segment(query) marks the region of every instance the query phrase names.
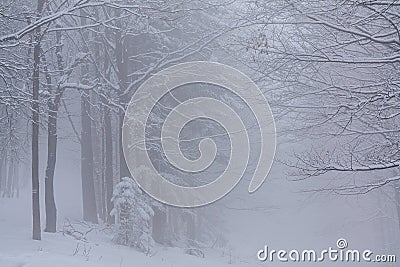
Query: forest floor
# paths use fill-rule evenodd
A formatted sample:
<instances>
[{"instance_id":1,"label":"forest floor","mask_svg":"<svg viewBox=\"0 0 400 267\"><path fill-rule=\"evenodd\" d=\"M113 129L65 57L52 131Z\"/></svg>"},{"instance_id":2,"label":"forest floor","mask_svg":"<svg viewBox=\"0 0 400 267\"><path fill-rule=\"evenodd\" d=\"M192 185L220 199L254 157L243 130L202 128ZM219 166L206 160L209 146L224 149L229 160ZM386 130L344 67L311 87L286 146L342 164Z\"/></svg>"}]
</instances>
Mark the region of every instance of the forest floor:
<instances>
[{"instance_id":1,"label":"forest floor","mask_svg":"<svg viewBox=\"0 0 400 267\"><path fill-rule=\"evenodd\" d=\"M184 248L169 248L156 246L149 256L131 248L113 244L111 240L111 230L103 226L93 226L82 222L65 220L64 223L59 223L58 232L54 234L43 232L41 241L35 241L31 239L31 222L29 201L24 201L17 199L0 199L0 267L117 267L150 267L154 266L177 267L189 267L205 266L209 267L224 266L250 266L250 264L232 256L229 252L222 250L203 249L204 258L186 254Z\"/></svg>"}]
</instances>

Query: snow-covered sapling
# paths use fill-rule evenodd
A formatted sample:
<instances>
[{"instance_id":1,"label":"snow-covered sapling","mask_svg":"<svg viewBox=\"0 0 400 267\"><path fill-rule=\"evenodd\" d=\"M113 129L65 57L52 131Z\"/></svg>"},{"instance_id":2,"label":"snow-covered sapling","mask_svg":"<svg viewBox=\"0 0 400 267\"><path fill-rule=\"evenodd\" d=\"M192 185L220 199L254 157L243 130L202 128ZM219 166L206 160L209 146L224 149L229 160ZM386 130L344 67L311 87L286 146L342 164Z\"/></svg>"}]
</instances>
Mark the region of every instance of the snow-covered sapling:
<instances>
[{"instance_id":1,"label":"snow-covered sapling","mask_svg":"<svg viewBox=\"0 0 400 267\"><path fill-rule=\"evenodd\" d=\"M132 178L124 177L116 186L113 194L112 201L114 204L114 208L111 212L111 215L115 216L115 234L113 240L119 244L134 247L144 252L149 253L154 245L154 241L151 235L151 222L154 212L150 205L150 201L138 186Z\"/></svg>"}]
</instances>

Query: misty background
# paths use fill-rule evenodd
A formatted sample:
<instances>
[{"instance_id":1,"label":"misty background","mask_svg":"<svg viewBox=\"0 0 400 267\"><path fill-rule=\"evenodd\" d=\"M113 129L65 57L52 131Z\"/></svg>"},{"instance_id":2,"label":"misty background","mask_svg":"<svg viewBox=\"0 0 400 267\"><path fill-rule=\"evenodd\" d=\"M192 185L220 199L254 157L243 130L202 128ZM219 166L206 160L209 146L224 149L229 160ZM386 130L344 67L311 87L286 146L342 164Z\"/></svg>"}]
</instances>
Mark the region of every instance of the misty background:
<instances>
[{"instance_id":1,"label":"misty background","mask_svg":"<svg viewBox=\"0 0 400 267\"><path fill-rule=\"evenodd\" d=\"M165 266L284 265L304 265L308 263L264 263L257 260L256 252L267 245L272 249L324 249L335 246L338 238L346 238L351 249L370 249L376 254L390 255L398 253L400 246L400 178L399 174L400 56L400 1L394 1L173 1L150 1L40 0L34 1L4 0L0 5L0 266L21 266L21 262L37 266L65 263L81 266L126 266L134 265ZM237 96L222 88L201 84L183 86L164 96L154 109L146 124L148 137L159 137L163 121L170 110L180 102L199 96L213 97L231 106L243 120L248 130L251 148L250 163L240 184L223 199L201 208L186 209L167 206L152 199L140 190L130 177L121 149L121 130L126 106L137 88L152 75L172 65L196 60L220 62L238 69L253 79L265 95L274 113L278 141L276 157L271 171L262 187L252 195L246 191L259 155L259 131L249 108ZM181 134L181 150L190 160L199 157L198 143L202 138L212 137L218 148L216 160L205 172L192 175L174 169L164 157L160 142L148 143L148 151L157 170L172 183L192 186L211 182L223 171L229 158L229 139L221 126L210 120L196 120L186 125ZM137 169L139 175L147 175L146 169ZM398 266L395 262L377 265ZM319 263L330 267L331 262ZM41 240L39 245L30 239Z\"/></svg>"}]
</instances>

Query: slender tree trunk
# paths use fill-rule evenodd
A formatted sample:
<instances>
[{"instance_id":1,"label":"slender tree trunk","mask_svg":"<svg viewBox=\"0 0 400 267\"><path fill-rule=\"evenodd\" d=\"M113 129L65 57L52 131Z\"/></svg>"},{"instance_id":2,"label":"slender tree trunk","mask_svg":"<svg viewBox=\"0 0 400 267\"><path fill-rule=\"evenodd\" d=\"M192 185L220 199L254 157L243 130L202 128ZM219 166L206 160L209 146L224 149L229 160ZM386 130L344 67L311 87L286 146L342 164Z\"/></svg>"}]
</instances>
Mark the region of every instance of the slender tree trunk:
<instances>
[{"instance_id":1,"label":"slender tree trunk","mask_svg":"<svg viewBox=\"0 0 400 267\"><path fill-rule=\"evenodd\" d=\"M11 187L11 197L15 197L16 195L16 188L18 187L17 180L17 172L18 164L16 164L17 160L17 158L16 158L12 160L13 172L13 177Z\"/></svg>"},{"instance_id":2,"label":"slender tree trunk","mask_svg":"<svg viewBox=\"0 0 400 267\"><path fill-rule=\"evenodd\" d=\"M127 53L125 45L124 39L120 30L116 33L116 46L115 50L116 56L117 73L120 92L119 103L121 107L125 107L127 103L126 102L124 94L127 88L128 84L128 74L127 76L128 68L128 62ZM123 152L122 139L122 129L125 112L120 107L118 114L119 132L118 136L119 140L119 151L120 167L119 165L120 171L120 177L130 177L131 175L128 168Z\"/></svg>"},{"instance_id":3,"label":"slender tree trunk","mask_svg":"<svg viewBox=\"0 0 400 267\"><path fill-rule=\"evenodd\" d=\"M98 223L97 209L96 204L94 181L93 151L92 138L92 121L90 115L90 96L88 92L82 91L81 98L81 166L82 186L83 208L83 220L94 223ZM82 84L88 84L88 78L89 68L87 64L84 64L81 69ZM85 43L88 39L85 33L83 35L83 46L84 52L88 52L88 48ZM85 13L81 9L81 24L83 27L86 23Z\"/></svg>"},{"instance_id":4,"label":"slender tree trunk","mask_svg":"<svg viewBox=\"0 0 400 267\"><path fill-rule=\"evenodd\" d=\"M399 230L400 232L400 182L398 181L394 183L395 197L395 202L397 213L398 222Z\"/></svg>"},{"instance_id":5,"label":"slender tree trunk","mask_svg":"<svg viewBox=\"0 0 400 267\"><path fill-rule=\"evenodd\" d=\"M105 142L105 175L106 201L107 223L114 223L114 218L110 214L113 208L113 204L111 200L113 193L113 158L112 137L111 120L110 109L106 105L104 114Z\"/></svg>"},{"instance_id":6,"label":"slender tree trunk","mask_svg":"<svg viewBox=\"0 0 400 267\"><path fill-rule=\"evenodd\" d=\"M20 183L19 180L20 182L19 174L20 176L19 166L17 163L14 170L14 185L13 183L14 191L15 193L17 198L19 198Z\"/></svg>"},{"instance_id":7,"label":"slender tree trunk","mask_svg":"<svg viewBox=\"0 0 400 267\"><path fill-rule=\"evenodd\" d=\"M119 154L120 162L119 160L120 166L119 165L120 172L120 177L131 177L131 175L126 162L123 151L122 138L122 131L124 116L124 111L120 110L119 113L118 119L120 120L118 121L119 127L119 137L118 135L119 141Z\"/></svg>"},{"instance_id":8,"label":"slender tree trunk","mask_svg":"<svg viewBox=\"0 0 400 267\"><path fill-rule=\"evenodd\" d=\"M167 235L167 211L161 209L157 207L153 207L154 213L154 215L152 221L152 236L155 241L161 244L166 244L166 241L170 239Z\"/></svg>"},{"instance_id":9,"label":"slender tree trunk","mask_svg":"<svg viewBox=\"0 0 400 267\"><path fill-rule=\"evenodd\" d=\"M47 64L45 56L43 56L47 83L49 92L52 98L48 100L48 151L47 164L45 176L45 198L46 220L46 225L45 232L55 233L57 225L57 210L55 202L54 183L54 177L56 165L57 151L57 145L58 141L57 134L57 130L58 112L59 106L63 92L58 86L53 93L54 89L52 85L51 77L47 69ZM61 31L56 31L56 37L57 43L56 50L57 66L61 76L63 76L64 72L62 54L62 48Z\"/></svg>"},{"instance_id":10,"label":"slender tree trunk","mask_svg":"<svg viewBox=\"0 0 400 267\"><path fill-rule=\"evenodd\" d=\"M46 223L45 232L56 233L57 211L55 202L54 191L54 175L56 163L57 143L57 108L55 104L49 99L48 109L49 107L48 116L48 151L47 166L45 176L45 199L46 219Z\"/></svg>"},{"instance_id":11,"label":"slender tree trunk","mask_svg":"<svg viewBox=\"0 0 400 267\"><path fill-rule=\"evenodd\" d=\"M14 167L13 157L12 154L8 163L8 168L7 185L6 191L7 193L7 197L10 198L12 197L12 190L13 192L12 185L14 177Z\"/></svg>"},{"instance_id":12,"label":"slender tree trunk","mask_svg":"<svg viewBox=\"0 0 400 267\"><path fill-rule=\"evenodd\" d=\"M2 165L2 170L1 174L3 178L1 182L3 184L1 185L2 191L0 191L0 197L4 197L6 193L7 174L7 163L8 153L7 149L4 149L4 157L1 163Z\"/></svg>"},{"instance_id":13,"label":"slender tree trunk","mask_svg":"<svg viewBox=\"0 0 400 267\"><path fill-rule=\"evenodd\" d=\"M41 29L42 28L38 27L35 32L33 58L32 94L32 160L31 165L32 169L32 203L33 225L33 240L41 240L40 210L39 193L39 88L40 84L39 77L39 73L41 46ZM37 19L41 16L45 0L37 0Z\"/></svg>"},{"instance_id":14,"label":"slender tree trunk","mask_svg":"<svg viewBox=\"0 0 400 267\"><path fill-rule=\"evenodd\" d=\"M5 159L2 154L0 160L0 197L2 196L3 188L3 183L5 175L3 169L4 171L4 163Z\"/></svg>"},{"instance_id":15,"label":"slender tree trunk","mask_svg":"<svg viewBox=\"0 0 400 267\"><path fill-rule=\"evenodd\" d=\"M106 196L105 175L105 137L104 116L104 108L102 111L102 121L100 125L101 129L101 137L100 135L101 143L101 167L100 165L101 173L101 180L100 189L101 195L100 199L101 209L100 207L101 217L104 222L108 221L107 220L106 201Z\"/></svg>"},{"instance_id":16,"label":"slender tree trunk","mask_svg":"<svg viewBox=\"0 0 400 267\"><path fill-rule=\"evenodd\" d=\"M94 184L93 169L93 152L91 134L91 128L90 107L89 98L88 94L83 92L81 99L81 123L82 127L81 138L81 164L82 186L83 208L83 219L90 222L94 223L98 223L96 204Z\"/></svg>"},{"instance_id":17,"label":"slender tree trunk","mask_svg":"<svg viewBox=\"0 0 400 267\"><path fill-rule=\"evenodd\" d=\"M102 100L104 105L103 114L103 136L104 144L103 148L104 164L104 190L105 218L107 223L110 224L114 223L114 217L110 214L113 208L113 204L111 200L113 193L113 182L114 178L113 169L113 146L112 125L111 110L109 106L109 99L111 98L111 94L109 91L105 91ZM108 57L105 57L104 62L104 70L108 80L110 77L110 61ZM105 49L104 54L108 53Z\"/></svg>"}]
</instances>

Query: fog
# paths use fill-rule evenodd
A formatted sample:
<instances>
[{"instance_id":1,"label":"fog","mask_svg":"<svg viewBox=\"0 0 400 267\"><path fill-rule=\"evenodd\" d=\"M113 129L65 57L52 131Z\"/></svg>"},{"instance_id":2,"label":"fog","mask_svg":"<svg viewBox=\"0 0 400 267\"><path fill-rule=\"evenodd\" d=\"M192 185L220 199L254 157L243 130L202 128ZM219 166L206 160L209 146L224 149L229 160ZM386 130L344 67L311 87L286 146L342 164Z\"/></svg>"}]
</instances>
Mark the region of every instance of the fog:
<instances>
[{"instance_id":1,"label":"fog","mask_svg":"<svg viewBox=\"0 0 400 267\"><path fill-rule=\"evenodd\" d=\"M310 266L346 266L350 265L397 266L396 257L400 248L399 103L399 4L395 1L315 1L311 2L263 1L91 1L33 1L5 0L0 6L0 266L154 266ZM360 252L360 259L351 261L329 258L329 250ZM316 260L292 259L293 251L316 251Z\"/></svg>"}]
</instances>

